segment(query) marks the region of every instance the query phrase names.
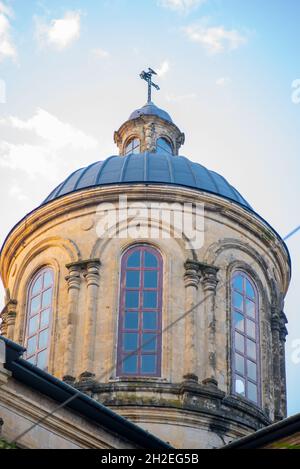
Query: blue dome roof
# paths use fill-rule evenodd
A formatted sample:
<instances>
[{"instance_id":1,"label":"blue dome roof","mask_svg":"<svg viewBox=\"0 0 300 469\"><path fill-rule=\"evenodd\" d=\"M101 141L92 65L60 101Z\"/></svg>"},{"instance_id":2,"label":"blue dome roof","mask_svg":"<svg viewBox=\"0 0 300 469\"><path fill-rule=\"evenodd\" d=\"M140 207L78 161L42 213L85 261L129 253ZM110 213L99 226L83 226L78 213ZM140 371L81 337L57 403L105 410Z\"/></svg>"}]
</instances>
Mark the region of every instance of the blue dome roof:
<instances>
[{"instance_id":1,"label":"blue dome roof","mask_svg":"<svg viewBox=\"0 0 300 469\"><path fill-rule=\"evenodd\" d=\"M153 102L149 102L141 108L136 110L130 115L129 120L137 119L138 118L143 115L146 115L157 116L166 121L173 123L173 122L169 114L165 111L157 107Z\"/></svg>"},{"instance_id":2,"label":"blue dome roof","mask_svg":"<svg viewBox=\"0 0 300 469\"><path fill-rule=\"evenodd\" d=\"M247 208L252 208L235 188L230 185L223 177L216 173L207 169L198 163L194 163L185 157L181 156L171 156L161 153L147 153L131 154L127 156L112 156L104 161L96 162L85 168L79 169L73 173L48 196L44 203L49 202L57 198L75 191L89 188L115 184L142 183L155 183L189 187L190 188L212 193L231 200Z\"/></svg>"}]
</instances>

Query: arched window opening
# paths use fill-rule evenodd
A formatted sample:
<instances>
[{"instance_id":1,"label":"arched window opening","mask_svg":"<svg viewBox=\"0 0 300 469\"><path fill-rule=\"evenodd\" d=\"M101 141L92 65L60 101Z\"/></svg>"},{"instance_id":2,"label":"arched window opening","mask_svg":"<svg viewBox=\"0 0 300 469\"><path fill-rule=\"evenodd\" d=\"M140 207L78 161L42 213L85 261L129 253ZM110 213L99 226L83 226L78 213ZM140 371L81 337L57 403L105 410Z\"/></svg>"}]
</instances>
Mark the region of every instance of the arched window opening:
<instances>
[{"instance_id":1,"label":"arched window opening","mask_svg":"<svg viewBox=\"0 0 300 469\"><path fill-rule=\"evenodd\" d=\"M140 153L140 141L138 138L134 138L130 140L126 146L125 153L125 155L132 154L136 154Z\"/></svg>"},{"instance_id":2,"label":"arched window opening","mask_svg":"<svg viewBox=\"0 0 300 469\"><path fill-rule=\"evenodd\" d=\"M47 369L48 363L48 356L50 337L50 331L53 309L53 299L54 277L52 269L46 268L39 272L34 278L30 285L27 297L27 314L26 335L25 346L27 350L26 353L26 360L44 370Z\"/></svg>"},{"instance_id":3,"label":"arched window opening","mask_svg":"<svg viewBox=\"0 0 300 469\"><path fill-rule=\"evenodd\" d=\"M163 264L161 255L157 250L149 246L134 246L123 255L121 265L121 274L118 349L118 361L117 372L118 376L152 376L156 377L161 375L161 355L162 305L162 274Z\"/></svg>"},{"instance_id":4,"label":"arched window opening","mask_svg":"<svg viewBox=\"0 0 300 469\"><path fill-rule=\"evenodd\" d=\"M259 338L259 301L256 287L246 273L242 272L235 272L232 278L231 292L232 300L232 351L233 389L235 393L248 399L258 405L260 404L260 361Z\"/></svg>"},{"instance_id":5,"label":"arched window opening","mask_svg":"<svg viewBox=\"0 0 300 469\"><path fill-rule=\"evenodd\" d=\"M159 153L169 154L173 155L173 148L171 144L167 139L163 138L159 138L157 141L157 151L161 152Z\"/></svg>"}]
</instances>

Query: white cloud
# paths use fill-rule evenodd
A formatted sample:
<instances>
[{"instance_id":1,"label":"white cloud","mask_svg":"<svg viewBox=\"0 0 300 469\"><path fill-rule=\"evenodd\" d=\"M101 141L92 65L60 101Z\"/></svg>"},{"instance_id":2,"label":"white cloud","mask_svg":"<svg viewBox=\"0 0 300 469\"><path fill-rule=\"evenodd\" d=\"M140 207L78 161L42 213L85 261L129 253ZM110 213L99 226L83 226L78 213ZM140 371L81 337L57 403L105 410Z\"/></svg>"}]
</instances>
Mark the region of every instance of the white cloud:
<instances>
[{"instance_id":1,"label":"white cloud","mask_svg":"<svg viewBox=\"0 0 300 469\"><path fill-rule=\"evenodd\" d=\"M110 57L110 53L107 51L101 48L96 48L92 50L92 55L98 59L106 59Z\"/></svg>"},{"instance_id":2,"label":"white cloud","mask_svg":"<svg viewBox=\"0 0 300 469\"><path fill-rule=\"evenodd\" d=\"M170 65L169 61L165 60L159 67L156 71L158 76L161 77L163 77L168 73L170 69Z\"/></svg>"},{"instance_id":3,"label":"white cloud","mask_svg":"<svg viewBox=\"0 0 300 469\"><path fill-rule=\"evenodd\" d=\"M21 170L31 177L42 176L48 179L55 179L59 177L61 171L67 171L74 166L74 159L80 163L81 156L82 152L95 149L98 145L97 140L67 123L61 121L56 117L44 110L39 109L32 118L25 120L20 119L16 117L11 117L0 120L0 126L7 127L18 132L27 132L33 141L29 143L16 143L16 140L9 142L2 138L0 145L0 166L15 170Z\"/></svg>"},{"instance_id":4,"label":"white cloud","mask_svg":"<svg viewBox=\"0 0 300 469\"><path fill-rule=\"evenodd\" d=\"M8 193L8 195L12 197L21 202L26 201L30 198L29 197L23 193L23 192L20 186L17 182L17 180L14 180L10 186Z\"/></svg>"},{"instance_id":5,"label":"white cloud","mask_svg":"<svg viewBox=\"0 0 300 469\"><path fill-rule=\"evenodd\" d=\"M63 50L69 46L75 41L79 39L80 35L81 23L81 16L80 12L76 11L67 11L63 18L53 19L50 24L46 24L39 19L36 20L36 31L38 40L41 46L46 45L52 46L59 50Z\"/></svg>"},{"instance_id":6,"label":"white cloud","mask_svg":"<svg viewBox=\"0 0 300 469\"><path fill-rule=\"evenodd\" d=\"M76 129L69 124L61 121L56 117L42 109L38 109L33 117L28 120L22 120L16 117L8 117L10 118L0 120L0 124L7 124L16 129L21 130L26 130L32 132L37 136L42 138L52 149L61 149L66 146L70 146L79 149L87 150L95 147L97 143L95 139Z\"/></svg>"},{"instance_id":7,"label":"white cloud","mask_svg":"<svg viewBox=\"0 0 300 469\"><path fill-rule=\"evenodd\" d=\"M212 54L216 54L236 49L247 42L247 37L241 34L238 30L234 29L227 29L223 26L216 26L210 27L203 24L196 25L191 25L184 28L184 31L190 41L200 44L208 53Z\"/></svg>"},{"instance_id":8,"label":"white cloud","mask_svg":"<svg viewBox=\"0 0 300 469\"><path fill-rule=\"evenodd\" d=\"M229 85L231 83L231 79L228 77L221 77L216 80L216 84L217 86L222 87Z\"/></svg>"},{"instance_id":9,"label":"white cloud","mask_svg":"<svg viewBox=\"0 0 300 469\"><path fill-rule=\"evenodd\" d=\"M12 10L6 5L0 1L0 62L8 58L12 59L16 59L17 53L15 46L12 41L10 32L11 28L10 20L13 15Z\"/></svg>"},{"instance_id":10,"label":"white cloud","mask_svg":"<svg viewBox=\"0 0 300 469\"><path fill-rule=\"evenodd\" d=\"M206 2L206 0L158 0L159 5L177 12L182 13L187 13L193 9L197 8L197 7Z\"/></svg>"}]
</instances>

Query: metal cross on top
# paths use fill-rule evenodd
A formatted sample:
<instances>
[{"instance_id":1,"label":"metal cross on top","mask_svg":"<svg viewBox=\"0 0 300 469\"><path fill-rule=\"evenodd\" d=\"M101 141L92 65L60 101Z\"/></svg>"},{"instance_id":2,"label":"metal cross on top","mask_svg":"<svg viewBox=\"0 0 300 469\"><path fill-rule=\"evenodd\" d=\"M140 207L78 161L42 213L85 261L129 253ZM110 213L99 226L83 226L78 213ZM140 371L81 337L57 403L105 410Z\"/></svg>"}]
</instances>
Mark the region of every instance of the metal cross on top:
<instances>
[{"instance_id":1,"label":"metal cross on top","mask_svg":"<svg viewBox=\"0 0 300 469\"><path fill-rule=\"evenodd\" d=\"M152 85L156 90L160 90L160 87L156 84L152 82L152 75L157 75L157 74L153 69L149 68L148 67L148 72L144 71L140 74L140 78L144 80L148 83L148 103L152 102L151 101L152 89Z\"/></svg>"}]
</instances>

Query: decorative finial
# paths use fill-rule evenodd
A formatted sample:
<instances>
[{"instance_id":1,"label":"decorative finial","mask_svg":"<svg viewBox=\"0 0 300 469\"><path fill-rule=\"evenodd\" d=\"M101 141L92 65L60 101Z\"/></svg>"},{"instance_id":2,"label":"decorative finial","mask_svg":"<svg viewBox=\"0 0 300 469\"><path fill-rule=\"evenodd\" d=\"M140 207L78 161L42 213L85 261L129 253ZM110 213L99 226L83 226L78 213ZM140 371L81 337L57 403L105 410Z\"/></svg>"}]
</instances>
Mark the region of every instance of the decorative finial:
<instances>
[{"instance_id":1,"label":"decorative finial","mask_svg":"<svg viewBox=\"0 0 300 469\"><path fill-rule=\"evenodd\" d=\"M160 87L156 84L152 82L152 75L157 75L157 74L153 69L149 68L148 67L148 72L144 71L140 74L140 78L144 80L148 83L148 103L150 103L151 102L152 86L157 90L160 90Z\"/></svg>"}]
</instances>

